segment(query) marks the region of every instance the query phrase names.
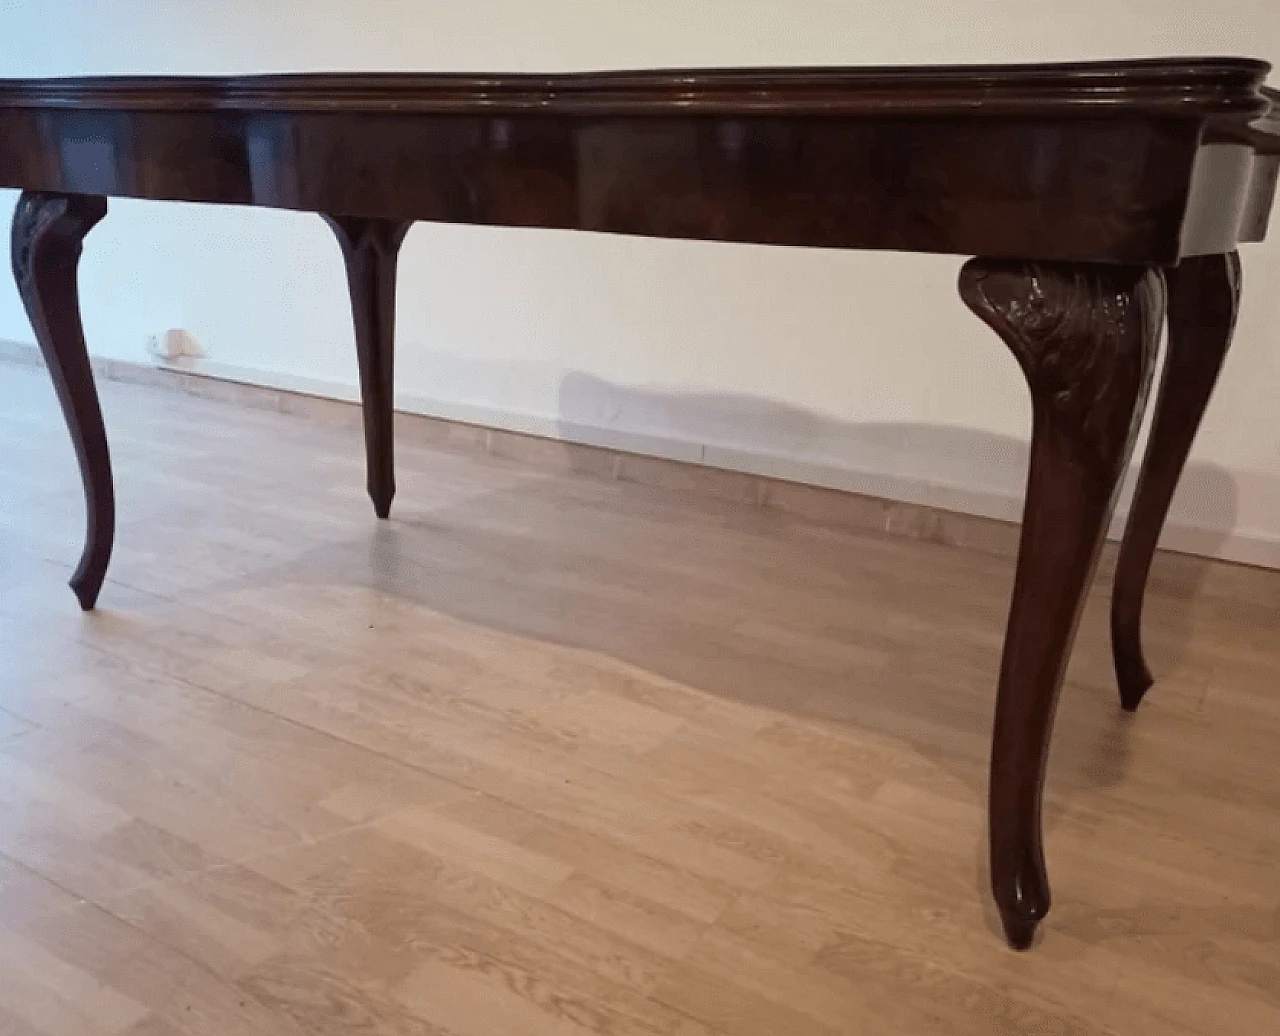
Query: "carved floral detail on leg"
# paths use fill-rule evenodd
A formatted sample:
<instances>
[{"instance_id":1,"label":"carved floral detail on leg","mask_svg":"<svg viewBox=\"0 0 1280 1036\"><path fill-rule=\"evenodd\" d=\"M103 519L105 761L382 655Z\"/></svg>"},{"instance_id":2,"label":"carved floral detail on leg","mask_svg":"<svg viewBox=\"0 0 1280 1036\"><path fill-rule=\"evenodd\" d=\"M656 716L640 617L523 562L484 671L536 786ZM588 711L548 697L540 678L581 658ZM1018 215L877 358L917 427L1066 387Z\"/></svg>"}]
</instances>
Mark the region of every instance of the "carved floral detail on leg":
<instances>
[{"instance_id":1,"label":"carved floral detail on leg","mask_svg":"<svg viewBox=\"0 0 1280 1036\"><path fill-rule=\"evenodd\" d=\"M1020 552L1000 678L993 741L990 790L990 847L993 891L1010 944L1025 949L1051 905L1040 824L1043 783L1056 704L1082 604L1114 504L1117 487L1136 434L1153 369L1164 298L1160 273L1144 268L977 259L964 265L959 286L965 303L1002 337L1020 363L1031 391L1033 406L1033 440Z\"/></svg>"},{"instance_id":2,"label":"carved floral detail on leg","mask_svg":"<svg viewBox=\"0 0 1280 1036\"><path fill-rule=\"evenodd\" d=\"M1132 332L1136 313L1164 304L1158 273L1132 268L1095 265L1003 262L973 261L962 276L962 294L967 304L1004 339L1018 360L1033 391L1033 404L1050 410L1054 419L1075 430L1084 452L1082 460L1102 468L1114 463L1116 450L1129 436L1129 416L1111 401L1133 394L1139 374L1131 359L1146 348L1146 342Z\"/></svg>"}]
</instances>

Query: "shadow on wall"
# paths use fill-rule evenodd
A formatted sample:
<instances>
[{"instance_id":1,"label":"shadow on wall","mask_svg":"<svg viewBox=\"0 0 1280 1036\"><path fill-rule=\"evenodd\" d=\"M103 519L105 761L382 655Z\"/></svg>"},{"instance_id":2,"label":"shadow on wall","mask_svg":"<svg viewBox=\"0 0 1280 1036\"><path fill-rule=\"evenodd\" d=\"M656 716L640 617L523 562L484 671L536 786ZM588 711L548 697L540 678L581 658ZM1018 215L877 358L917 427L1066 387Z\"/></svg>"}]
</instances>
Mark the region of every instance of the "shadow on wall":
<instances>
[{"instance_id":1,"label":"shadow on wall","mask_svg":"<svg viewBox=\"0 0 1280 1036\"><path fill-rule=\"evenodd\" d=\"M571 372L561 381L559 397L560 433L563 438L580 439L596 428L618 428L645 438L673 440L682 459L745 470L747 460L776 460L772 474L858 492L902 498L903 484L919 488L918 502L929 502L929 486L948 486L1009 512L1001 517L1016 519L1021 509L1012 502L1021 499L1029 451L1025 441L965 428L910 422L849 423L791 404L743 394L662 391L619 385L588 374ZM687 447L688 443L705 444L701 449Z\"/></svg>"},{"instance_id":2,"label":"shadow on wall","mask_svg":"<svg viewBox=\"0 0 1280 1036\"><path fill-rule=\"evenodd\" d=\"M1030 446L1024 440L979 429L922 423L847 423L796 405L743 394L660 391L617 384L586 373L570 372L561 382L559 404L561 439L614 444L599 429L620 428L644 441L671 443L664 455L710 466L767 473L780 478L908 502L1020 521ZM1151 569L1148 612L1160 621L1147 623L1146 654L1154 673L1176 671L1184 661L1195 599L1200 595L1212 563L1236 524L1239 489L1231 473L1216 465L1193 461L1184 469L1171 513L1183 541L1192 540L1197 554L1158 552ZM1094 658L1082 651L1072 674L1104 685L1113 679L1109 649ZM1145 434L1138 443L1110 535L1120 538L1146 443ZM1117 550L1112 545L1104 552L1096 582L1108 598Z\"/></svg>"}]
</instances>

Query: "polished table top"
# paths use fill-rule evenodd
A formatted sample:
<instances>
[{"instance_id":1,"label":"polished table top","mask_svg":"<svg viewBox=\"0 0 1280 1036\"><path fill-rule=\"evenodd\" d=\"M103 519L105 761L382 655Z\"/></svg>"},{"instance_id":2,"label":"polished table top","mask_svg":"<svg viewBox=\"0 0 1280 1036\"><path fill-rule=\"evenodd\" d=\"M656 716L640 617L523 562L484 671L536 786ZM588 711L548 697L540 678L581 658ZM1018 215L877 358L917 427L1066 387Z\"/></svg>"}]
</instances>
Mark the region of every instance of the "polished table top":
<instances>
[{"instance_id":1,"label":"polished table top","mask_svg":"<svg viewBox=\"0 0 1280 1036\"><path fill-rule=\"evenodd\" d=\"M1141 651L1141 612L1148 571L1167 509L1231 339L1240 300L1238 243L1263 239L1280 169L1280 125L1264 62L1235 58L1187 58L1036 66L652 71L562 75L309 75L214 78L141 77L0 81L0 185L23 189L12 226L13 271L68 422L83 476L88 524L85 548L71 584L84 609L94 608L110 562L116 510L108 447L79 314L76 269L85 235L106 213L108 196L270 206L319 212L333 227L347 265L364 410L368 489L379 518L388 518L395 490L392 435L396 256L414 220L573 229L770 244L953 253L973 257L960 271L960 298L1006 342L1027 377L1035 419L1019 561L997 695L989 815L992 888L1010 944L1027 948L1051 904L1040 829L1043 782L1056 703L1082 604L1147 401L1167 299L1168 353L1148 447L1116 571L1111 625L1121 705L1135 710L1153 681ZM895 305L920 304L908 284Z\"/></svg>"},{"instance_id":2,"label":"polished table top","mask_svg":"<svg viewBox=\"0 0 1280 1036\"><path fill-rule=\"evenodd\" d=\"M542 74L408 73L293 73L232 76L95 76L0 80L0 105L143 110L334 111L494 114L622 115L679 113L816 115L947 114L998 110L1008 114L1123 111L1149 114L1262 112L1257 92L1271 65L1250 58L1190 57L1038 64L663 69Z\"/></svg>"},{"instance_id":3,"label":"polished table top","mask_svg":"<svg viewBox=\"0 0 1280 1036\"><path fill-rule=\"evenodd\" d=\"M1271 106L1260 87L1269 66L1254 60L1199 58L1029 66L676 70L556 75L318 74L233 77L115 77L0 81L0 185L74 193L261 205L331 213L467 223L585 229L657 236L1003 256L1171 263L1183 255L1225 251L1262 233L1247 211L1255 149L1274 148L1271 137L1249 129ZM1224 197L1242 202L1234 227L1219 213Z\"/></svg>"}]
</instances>

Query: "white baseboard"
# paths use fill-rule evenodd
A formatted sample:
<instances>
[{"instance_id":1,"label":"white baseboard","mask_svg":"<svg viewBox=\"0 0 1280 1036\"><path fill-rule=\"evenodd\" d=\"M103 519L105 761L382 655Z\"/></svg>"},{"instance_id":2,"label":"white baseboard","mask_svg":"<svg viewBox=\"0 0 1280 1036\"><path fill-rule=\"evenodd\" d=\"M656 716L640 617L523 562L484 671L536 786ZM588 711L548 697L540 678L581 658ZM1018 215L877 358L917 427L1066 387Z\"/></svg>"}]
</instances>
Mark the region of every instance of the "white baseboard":
<instances>
[{"instance_id":1,"label":"white baseboard","mask_svg":"<svg viewBox=\"0 0 1280 1036\"><path fill-rule=\"evenodd\" d=\"M403 412L593 446L787 480L1004 521L1020 521L1023 500L1017 497L934 484L886 473L825 464L757 450L745 450L542 417L536 415L406 393L396 393L396 408ZM1162 534L1161 545L1163 549L1280 570L1280 539L1223 530L1200 528L1171 521ZM355 385L305 378L285 373L260 371L201 359L183 360L174 370L285 391L358 402L360 393ZM1108 537L1117 541L1127 519L1127 510L1118 510Z\"/></svg>"},{"instance_id":2,"label":"white baseboard","mask_svg":"<svg viewBox=\"0 0 1280 1036\"><path fill-rule=\"evenodd\" d=\"M1002 521L1019 521L1023 502L1014 496L930 483L894 474L821 463L764 451L732 448L677 438L651 435L408 393L396 393L396 408L403 412L450 421L785 480ZM1168 550L1280 570L1280 539L1250 532L1203 528L1171 521L1164 530L1160 546ZM205 359L184 358L161 369L274 390L358 403L359 393L356 385L231 365ZM35 346L0 340L0 356L23 362L40 362ZM1119 538L1128 512L1118 511L1109 534L1111 539ZM145 367L141 364L117 363L125 367Z\"/></svg>"}]
</instances>

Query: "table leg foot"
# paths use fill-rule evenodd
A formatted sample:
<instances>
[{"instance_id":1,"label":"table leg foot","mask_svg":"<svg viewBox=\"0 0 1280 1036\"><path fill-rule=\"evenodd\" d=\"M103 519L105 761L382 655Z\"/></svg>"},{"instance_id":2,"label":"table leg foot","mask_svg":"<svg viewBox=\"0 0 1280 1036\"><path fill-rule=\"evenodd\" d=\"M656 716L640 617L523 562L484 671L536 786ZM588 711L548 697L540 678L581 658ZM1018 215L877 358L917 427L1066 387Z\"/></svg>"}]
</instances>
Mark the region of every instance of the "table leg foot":
<instances>
[{"instance_id":1,"label":"table leg foot","mask_svg":"<svg viewBox=\"0 0 1280 1036\"><path fill-rule=\"evenodd\" d=\"M1116 633L1113 619L1113 646L1114 660L1122 708L1126 711L1132 713L1136 711L1154 681L1143 657L1141 643L1135 638L1132 644L1121 643Z\"/></svg>"},{"instance_id":2,"label":"table leg foot","mask_svg":"<svg viewBox=\"0 0 1280 1036\"><path fill-rule=\"evenodd\" d=\"M111 466L105 429L83 332L79 306L77 270L84 236L107 214L106 198L95 196L24 192L15 209L11 232L11 258L17 286L59 400L70 433L80 469L86 504L86 537L82 557L69 583L84 611L94 608L110 561L114 536L115 508Z\"/></svg>"},{"instance_id":3,"label":"table leg foot","mask_svg":"<svg viewBox=\"0 0 1280 1036\"><path fill-rule=\"evenodd\" d=\"M1231 342L1239 306L1241 278L1238 253L1190 257L1166 272L1169 301L1169 335L1166 361L1147 450L1117 564L1111 614L1113 653L1122 706L1134 712L1153 682L1142 648L1141 623L1144 597L1154 552L1182 471Z\"/></svg>"},{"instance_id":4,"label":"table leg foot","mask_svg":"<svg viewBox=\"0 0 1280 1036\"><path fill-rule=\"evenodd\" d=\"M368 491L379 519L388 519L395 491L393 421L394 407L394 329L398 249L413 222L364 217L324 215L339 240L346 265L354 322L361 386L366 453Z\"/></svg>"},{"instance_id":5,"label":"table leg foot","mask_svg":"<svg viewBox=\"0 0 1280 1036\"><path fill-rule=\"evenodd\" d=\"M1022 951L1029 949L1033 942L1040 918L1026 918L1013 911L1001 911L1002 923L1007 942L1012 949Z\"/></svg>"},{"instance_id":6,"label":"table leg foot","mask_svg":"<svg viewBox=\"0 0 1280 1036\"><path fill-rule=\"evenodd\" d=\"M998 689L991 764L989 825L992 889L1011 945L1024 949L1051 905L1041 829L1043 784L1056 705L1081 608L1139 423L1153 369L1164 298L1159 271L1132 267L974 259L964 266L960 280L961 297L1008 345L1024 371L1033 399L1033 432L1030 467L1019 557Z\"/></svg>"}]
</instances>

